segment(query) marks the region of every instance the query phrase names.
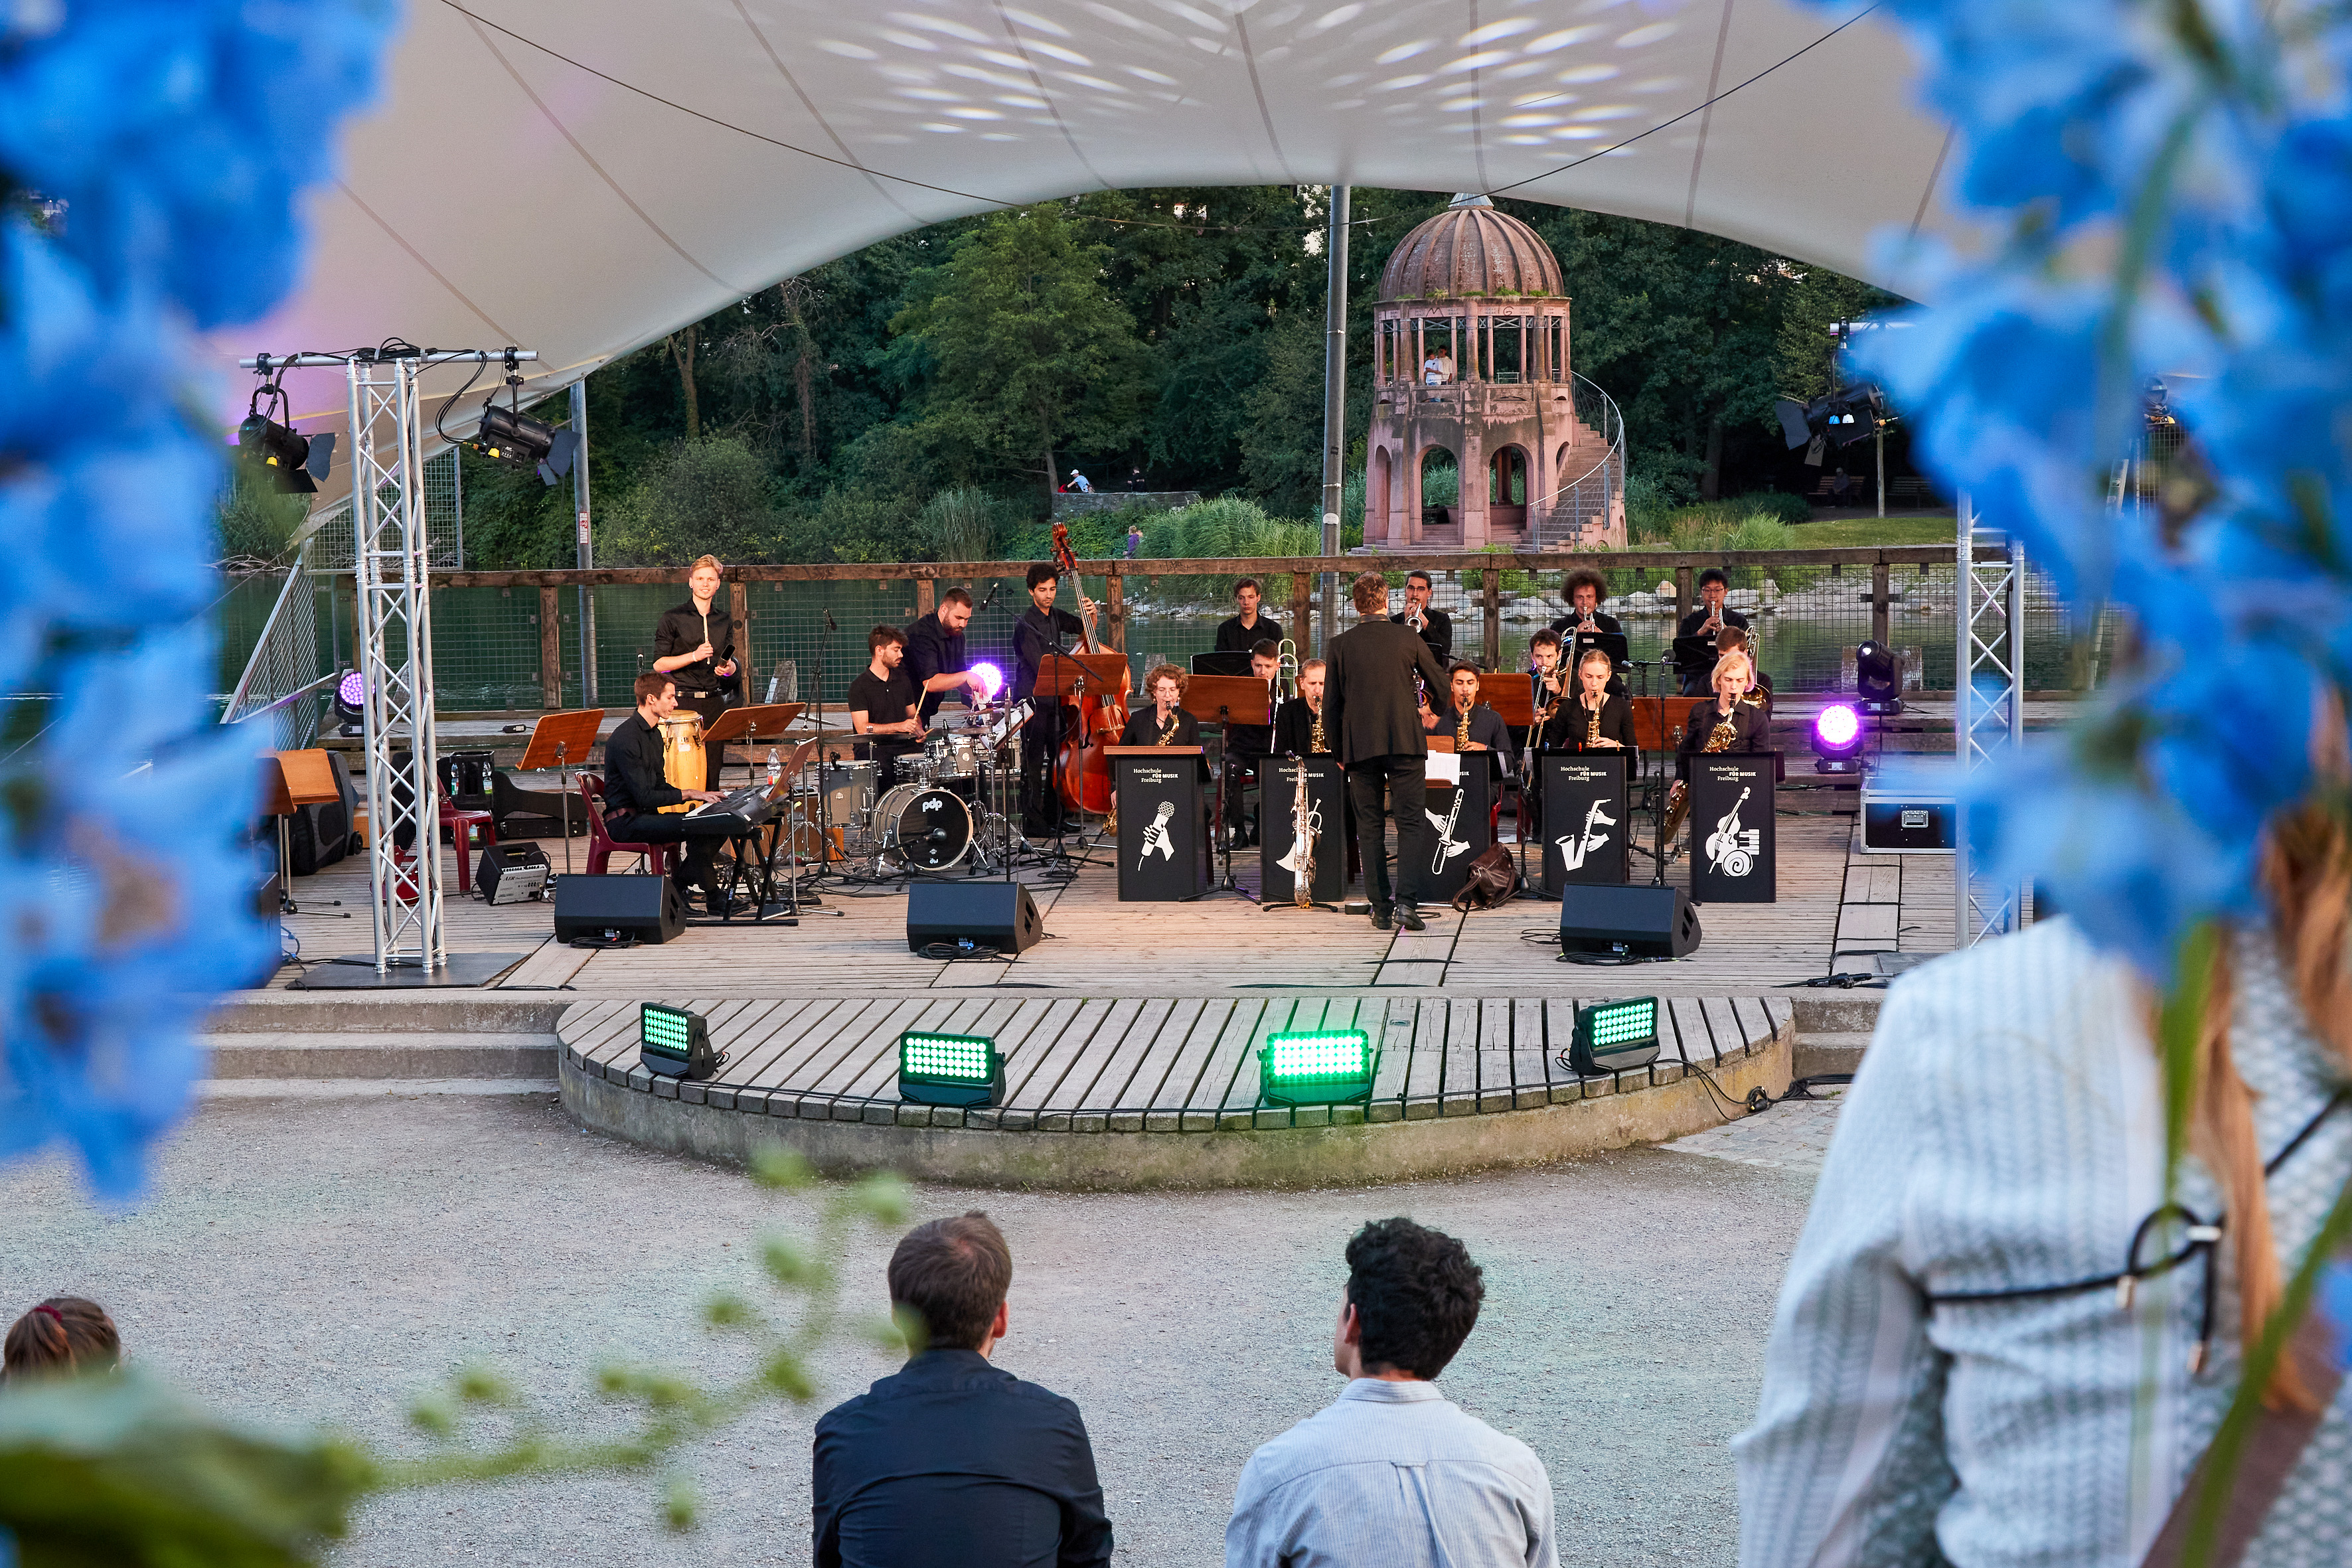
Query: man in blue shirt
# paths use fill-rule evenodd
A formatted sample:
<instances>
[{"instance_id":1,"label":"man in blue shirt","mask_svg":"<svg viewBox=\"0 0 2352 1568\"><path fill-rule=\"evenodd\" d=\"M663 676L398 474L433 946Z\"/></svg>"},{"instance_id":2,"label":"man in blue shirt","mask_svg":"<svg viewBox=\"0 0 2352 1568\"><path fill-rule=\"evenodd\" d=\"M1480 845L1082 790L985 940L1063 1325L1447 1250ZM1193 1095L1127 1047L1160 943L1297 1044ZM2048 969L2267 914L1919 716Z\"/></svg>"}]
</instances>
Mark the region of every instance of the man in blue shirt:
<instances>
[{"instance_id":1,"label":"man in blue shirt","mask_svg":"<svg viewBox=\"0 0 2352 1568\"><path fill-rule=\"evenodd\" d=\"M1111 1562L1112 1537L1087 1435L1075 1403L990 1366L989 1353L1008 1330L1009 1248L997 1226L979 1211L919 1226L900 1242L887 1270L893 1308L918 1327L916 1352L902 1370L827 1413L816 1426L813 1465L814 1560L819 1568L1093 1568Z\"/></svg>"}]
</instances>

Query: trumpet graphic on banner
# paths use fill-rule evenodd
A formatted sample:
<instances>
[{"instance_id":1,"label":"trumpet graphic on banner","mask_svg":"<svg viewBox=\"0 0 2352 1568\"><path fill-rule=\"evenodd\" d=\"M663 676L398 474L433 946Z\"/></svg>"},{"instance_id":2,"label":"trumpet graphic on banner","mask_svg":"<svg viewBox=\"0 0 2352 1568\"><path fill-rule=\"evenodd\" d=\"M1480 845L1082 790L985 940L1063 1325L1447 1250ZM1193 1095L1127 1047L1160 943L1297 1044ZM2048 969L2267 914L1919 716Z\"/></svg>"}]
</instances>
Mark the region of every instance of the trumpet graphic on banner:
<instances>
[{"instance_id":1,"label":"trumpet graphic on banner","mask_svg":"<svg viewBox=\"0 0 2352 1568\"><path fill-rule=\"evenodd\" d=\"M1453 800L1447 816L1441 819L1436 813L1424 809L1424 814L1438 831L1438 845L1431 865L1432 873L1442 873L1450 859L1466 852L1469 847L1468 841L1454 838L1454 833L1458 824L1464 790L1456 787L1453 792Z\"/></svg>"},{"instance_id":2,"label":"trumpet graphic on banner","mask_svg":"<svg viewBox=\"0 0 2352 1568\"><path fill-rule=\"evenodd\" d=\"M1175 859L1175 846L1171 826L1176 809L1173 801L1163 800L1158 804L1156 818L1145 830L1142 847L1139 855L1139 870L1149 857L1156 852L1168 861Z\"/></svg>"}]
</instances>

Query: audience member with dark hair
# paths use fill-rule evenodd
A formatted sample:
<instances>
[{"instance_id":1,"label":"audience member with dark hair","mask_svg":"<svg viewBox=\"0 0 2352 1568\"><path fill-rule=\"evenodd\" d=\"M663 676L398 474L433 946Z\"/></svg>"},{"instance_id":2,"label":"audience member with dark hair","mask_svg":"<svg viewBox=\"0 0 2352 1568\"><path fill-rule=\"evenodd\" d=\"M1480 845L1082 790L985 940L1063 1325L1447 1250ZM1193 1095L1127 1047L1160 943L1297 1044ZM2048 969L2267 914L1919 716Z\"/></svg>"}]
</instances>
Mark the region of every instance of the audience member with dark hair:
<instances>
[{"instance_id":1,"label":"audience member with dark hair","mask_svg":"<svg viewBox=\"0 0 2352 1568\"><path fill-rule=\"evenodd\" d=\"M982 1212L919 1225L899 1242L887 1270L890 1300L915 1344L905 1368L824 1415L815 1429L813 1469L814 1561L823 1568L1067 1568L1110 1563L1113 1542L1087 1434L1075 1403L991 1366L989 1353L1007 1332L1012 1259L1003 1236Z\"/></svg>"},{"instance_id":2,"label":"audience member with dark hair","mask_svg":"<svg viewBox=\"0 0 2352 1568\"><path fill-rule=\"evenodd\" d=\"M112 1370L122 1363L122 1353L118 1329L102 1307L82 1297L53 1297L30 1309L8 1329L0 1355L0 1372L9 1383L34 1377Z\"/></svg>"},{"instance_id":3,"label":"audience member with dark hair","mask_svg":"<svg viewBox=\"0 0 2352 1568\"><path fill-rule=\"evenodd\" d=\"M1334 1367L1349 1380L1335 1403L1257 1449L1244 1469L1226 1535L1226 1568L1276 1568L1295 1563L1360 1565L1364 1568L1481 1568L1506 1563L1556 1568L1551 1484L1541 1462L1524 1443L1497 1432L1443 1397L1431 1380L1449 1363L1474 1327L1483 1296L1482 1274L1459 1241L1402 1217L1367 1224L1347 1245L1349 1272L1334 1338Z\"/></svg>"}]
</instances>

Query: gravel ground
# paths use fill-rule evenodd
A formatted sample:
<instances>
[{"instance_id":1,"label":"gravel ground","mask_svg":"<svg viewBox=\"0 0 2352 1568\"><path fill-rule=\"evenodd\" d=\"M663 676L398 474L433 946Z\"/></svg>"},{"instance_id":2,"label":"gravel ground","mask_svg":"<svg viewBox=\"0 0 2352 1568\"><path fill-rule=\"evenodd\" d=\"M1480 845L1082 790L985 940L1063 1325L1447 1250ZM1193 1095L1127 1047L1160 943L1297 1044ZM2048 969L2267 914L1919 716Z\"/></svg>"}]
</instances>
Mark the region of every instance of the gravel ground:
<instances>
[{"instance_id":1,"label":"gravel ground","mask_svg":"<svg viewBox=\"0 0 2352 1568\"><path fill-rule=\"evenodd\" d=\"M984 1206L1004 1227L1015 1254L1012 1324L998 1363L1077 1400L1091 1428L1123 1563L1215 1564L1235 1478L1253 1446L1319 1407L1337 1391L1328 1346L1347 1236L1363 1219L1404 1213L1463 1237L1486 1269L1489 1294L1481 1324L1441 1384L1452 1399L1536 1447L1555 1482L1565 1560L1581 1564L1732 1563L1737 1516L1726 1440L1751 1413L1770 1304L1813 1180L1811 1173L1641 1149L1535 1172L1372 1189L1160 1195L919 1190L919 1217ZM749 1243L764 1230L805 1228L807 1203L762 1194L738 1173L649 1153L580 1130L543 1102L391 1099L381 1101L211 1105L167 1151L150 1200L112 1217L89 1206L71 1169L53 1162L0 1171L10 1239L0 1260L0 1301L11 1315L47 1293L87 1293L110 1305L137 1360L258 1421L328 1425L403 1446L407 1399L465 1358L490 1360L569 1425L600 1419L585 1378L609 1354L677 1365L713 1354L696 1308L714 1287L761 1290ZM697 1534L665 1535L646 1479L542 1481L407 1495L370 1507L338 1560L355 1566L488 1559L512 1565L807 1562L807 1446L816 1411L892 1369L877 1350L845 1342L833 1352L818 1406L765 1411L686 1457L706 1508ZM849 1248L850 1305L878 1310L890 1236L863 1235Z\"/></svg>"}]
</instances>

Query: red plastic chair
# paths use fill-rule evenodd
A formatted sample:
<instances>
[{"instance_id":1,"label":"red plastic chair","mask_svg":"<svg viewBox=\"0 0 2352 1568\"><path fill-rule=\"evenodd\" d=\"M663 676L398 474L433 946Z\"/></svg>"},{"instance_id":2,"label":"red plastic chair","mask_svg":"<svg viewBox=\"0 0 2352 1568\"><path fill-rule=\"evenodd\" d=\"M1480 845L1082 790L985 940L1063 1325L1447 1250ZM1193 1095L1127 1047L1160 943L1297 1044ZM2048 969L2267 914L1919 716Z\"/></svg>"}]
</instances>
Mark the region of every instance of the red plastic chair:
<instances>
[{"instance_id":1,"label":"red plastic chair","mask_svg":"<svg viewBox=\"0 0 2352 1568\"><path fill-rule=\"evenodd\" d=\"M604 782L594 774L582 773L578 781L590 829L591 843L586 853L586 870L589 875L605 875L610 858L615 853L635 854L651 863L648 868L657 874L668 874L676 869L682 845L615 841L609 833L602 805Z\"/></svg>"},{"instance_id":2,"label":"red plastic chair","mask_svg":"<svg viewBox=\"0 0 2352 1568\"><path fill-rule=\"evenodd\" d=\"M457 889L461 895L469 893L472 882L471 870L473 850L497 845L498 840L492 815L489 811L459 809L445 798L439 805L439 824L448 831L456 852Z\"/></svg>"}]
</instances>

